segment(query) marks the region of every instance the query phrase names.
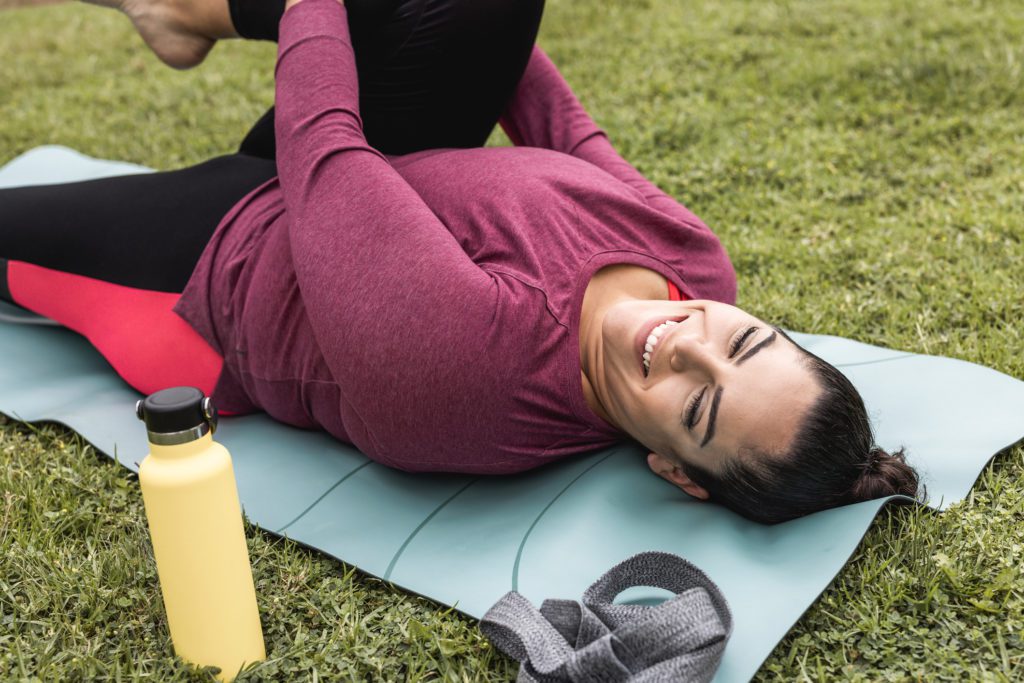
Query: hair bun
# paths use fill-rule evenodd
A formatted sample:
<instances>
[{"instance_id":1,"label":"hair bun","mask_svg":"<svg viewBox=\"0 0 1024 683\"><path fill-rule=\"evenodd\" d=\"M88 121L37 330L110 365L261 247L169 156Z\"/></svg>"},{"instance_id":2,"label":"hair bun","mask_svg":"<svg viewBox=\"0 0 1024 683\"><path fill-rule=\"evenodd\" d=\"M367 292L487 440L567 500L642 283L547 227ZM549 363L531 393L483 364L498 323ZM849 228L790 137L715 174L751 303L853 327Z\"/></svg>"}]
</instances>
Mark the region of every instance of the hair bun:
<instances>
[{"instance_id":1,"label":"hair bun","mask_svg":"<svg viewBox=\"0 0 1024 683\"><path fill-rule=\"evenodd\" d=\"M880 447L874 446L869 451L867 459L864 464L864 468L865 472L871 472L878 471L883 465L886 459L897 457L901 460L903 459L902 451L899 451L896 456L892 456L886 451Z\"/></svg>"},{"instance_id":2,"label":"hair bun","mask_svg":"<svg viewBox=\"0 0 1024 683\"><path fill-rule=\"evenodd\" d=\"M919 483L917 474L906 462L905 454L902 448L891 454L880 447L874 446L869 451L862 467L861 475L853 487L852 495L858 500L867 500L894 495L905 495L917 499Z\"/></svg>"}]
</instances>

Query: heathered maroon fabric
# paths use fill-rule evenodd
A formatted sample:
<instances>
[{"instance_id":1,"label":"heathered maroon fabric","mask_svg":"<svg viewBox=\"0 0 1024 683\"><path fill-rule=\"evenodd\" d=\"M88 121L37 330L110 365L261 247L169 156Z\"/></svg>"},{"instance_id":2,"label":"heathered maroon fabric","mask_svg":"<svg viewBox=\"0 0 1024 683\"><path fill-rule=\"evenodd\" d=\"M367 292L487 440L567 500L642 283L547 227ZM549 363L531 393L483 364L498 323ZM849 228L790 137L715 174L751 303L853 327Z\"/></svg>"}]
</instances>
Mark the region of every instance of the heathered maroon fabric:
<instances>
[{"instance_id":1,"label":"heathered maroon fabric","mask_svg":"<svg viewBox=\"0 0 1024 683\"><path fill-rule=\"evenodd\" d=\"M675 283L686 297L734 301L736 276L716 236L692 213L646 180L616 153L549 60L538 48L501 123L517 147L434 150L388 158L366 145L358 113L357 81L345 10L334 0L305 0L287 12L281 22L276 81L278 177L253 191L225 217L206 249L175 310L224 356L226 365L212 397L224 409L242 412L262 409L276 419L302 428L321 428L385 465L412 471L509 473L604 447L627 438L591 411L582 392L578 327L582 298L591 276L602 266L624 262L650 268Z\"/></svg>"}]
</instances>

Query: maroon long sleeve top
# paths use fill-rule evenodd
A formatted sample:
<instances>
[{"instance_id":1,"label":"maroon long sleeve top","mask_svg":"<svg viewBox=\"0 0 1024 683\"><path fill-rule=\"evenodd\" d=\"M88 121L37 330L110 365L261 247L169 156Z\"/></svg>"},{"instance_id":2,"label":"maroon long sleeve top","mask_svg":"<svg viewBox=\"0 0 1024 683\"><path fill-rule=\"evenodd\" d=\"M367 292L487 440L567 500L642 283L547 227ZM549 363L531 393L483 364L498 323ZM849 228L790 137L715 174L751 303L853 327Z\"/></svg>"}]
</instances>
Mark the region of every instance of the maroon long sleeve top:
<instances>
[{"instance_id":1,"label":"maroon long sleeve top","mask_svg":"<svg viewBox=\"0 0 1024 683\"><path fill-rule=\"evenodd\" d=\"M250 193L223 219L203 254L175 310L224 356L224 368L212 396L218 406L236 412L263 410L276 419L302 428L321 428L383 464L411 471L508 473L604 447L628 437L594 414L583 397L578 329L582 299L589 280L603 265L635 264L661 273L687 297L734 301L735 273L718 239L694 214L656 187L618 155L543 52L536 49L501 123L516 147L430 150L398 157L387 157L366 144L359 115L357 77L345 10L336 0L303 0L282 18L276 70L276 127L279 176Z\"/></svg>"}]
</instances>

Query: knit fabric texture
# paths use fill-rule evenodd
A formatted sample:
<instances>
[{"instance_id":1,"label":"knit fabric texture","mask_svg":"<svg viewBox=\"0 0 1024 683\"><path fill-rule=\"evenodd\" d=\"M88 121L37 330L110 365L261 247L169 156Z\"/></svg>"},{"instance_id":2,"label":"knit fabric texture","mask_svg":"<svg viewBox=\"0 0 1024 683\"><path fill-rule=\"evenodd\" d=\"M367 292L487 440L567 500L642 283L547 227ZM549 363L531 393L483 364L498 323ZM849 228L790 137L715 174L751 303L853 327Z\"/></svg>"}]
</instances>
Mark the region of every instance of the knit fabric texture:
<instances>
[{"instance_id":1,"label":"knit fabric texture","mask_svg":"<svg viewBox=\"0 0 1024 683\"><path fill-rule=\"evenodd\" d=\"M538 610L518 592L510 591L489 609L479 624L483 633L498 649L521 663L516 683L651 683L665 681L710 682L718 667L733 625L730 610L720 590L701 570L675 554L653 551L636 554L610 569L585 591L582 601L546 599ZM632 586L654 586L676 594L659 605L612 604L618 594Z\"/></svg>"}]
</instances>

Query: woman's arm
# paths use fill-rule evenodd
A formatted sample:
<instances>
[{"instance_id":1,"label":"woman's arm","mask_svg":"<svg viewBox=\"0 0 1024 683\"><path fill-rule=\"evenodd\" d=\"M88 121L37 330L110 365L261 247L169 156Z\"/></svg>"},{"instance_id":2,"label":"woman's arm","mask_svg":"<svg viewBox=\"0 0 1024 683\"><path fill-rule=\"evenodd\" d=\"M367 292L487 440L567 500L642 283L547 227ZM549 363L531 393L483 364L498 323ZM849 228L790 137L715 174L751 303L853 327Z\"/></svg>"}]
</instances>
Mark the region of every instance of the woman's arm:
<instances>
[{"instance_id":1,"label":"woman's arm","mask_svg":"<svg viewBox=\"0 0 1024 683\"><path fill-rule=\"evenodd\" d=\"M573 155L578 147L587 140L604 134L585 110L549 57L535 44L526 68L514 94L500 120L500 124L515 145L545 148Z\"/></svg>"},{"instance_id":2,"label":"woman's arm","mask_svg":"<svg viewBox=\"0 0 1024 683\"><path fill-rule=\"evenodd\" d=\"M359 114L357 77L345 10L336 0L303 0L284 14L281 24L276 77L276 133L279 177L286 207L292 257L301 294L314 335L336 380L345 386L347 401L359 396L361 410L393 411L392 421L429 421L430 415L410 415L403 397L428 395L439 386L460 389L450 378L460 372L469 382L475 374L465 361L486 334L495 310L497 287L493 279L472 262L445 226L380 153L366 143ZM381 424L379 416L368 416L367 423ZM434 403L444 403L435 393Z\"/></svg>"},{"instance_id":3,"label":"woman's arm","mask_svg":"<svg viewBox=\"0 0 1024 683\"><path fill-rule=\"evenodd\" d=\"M644 177L639 171L617 153L604 131L600 129L583 107L552 61L539 47L535 46L523 76L512 99L499 122L514 144L545 148L569 154L590 162L639 191L654 208L686 222L700 221L695 215Z\"/></svg>"}]
</instances>

